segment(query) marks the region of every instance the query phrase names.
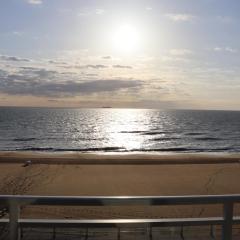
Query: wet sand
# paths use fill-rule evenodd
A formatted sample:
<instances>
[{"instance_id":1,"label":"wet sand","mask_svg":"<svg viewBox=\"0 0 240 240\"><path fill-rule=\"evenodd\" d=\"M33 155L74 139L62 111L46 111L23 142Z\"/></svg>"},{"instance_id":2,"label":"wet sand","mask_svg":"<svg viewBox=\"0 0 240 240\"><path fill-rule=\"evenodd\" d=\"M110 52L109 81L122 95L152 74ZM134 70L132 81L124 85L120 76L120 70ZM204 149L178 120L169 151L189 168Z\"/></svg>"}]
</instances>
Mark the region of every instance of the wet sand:
<instances>
[{"instance_id":1,"label":"wet sand","mask_svg":"<svg viewBox=\"0 0 240 240\"><path fill-rule=\"evenodd\" d=\"M240 156L236 154L234 155L204 155L200 154L162 155L141 155L137 154L127 155L96 155L90 154L68 153L62 154L1 152L0 155L0 165L1 169L0 178L0 194L52 195L73 196L110 196L127 195L136 196L141 195L145 196L158 195L235 194L240 193ZM84 207L29 207L23 210L23 216L46 217L59 217L64 218L68 217L83 218L120 218L179 217L185 216L188 217L210 216L215 216L221 214L221 210L218 206L210 207L201 206L189 207L186 206L180 207L92 207L88 208ZM26 161L31 161L31 163L26 165ZM239 212L238 207L235 211Z\"/></svg>"}]
</instances>

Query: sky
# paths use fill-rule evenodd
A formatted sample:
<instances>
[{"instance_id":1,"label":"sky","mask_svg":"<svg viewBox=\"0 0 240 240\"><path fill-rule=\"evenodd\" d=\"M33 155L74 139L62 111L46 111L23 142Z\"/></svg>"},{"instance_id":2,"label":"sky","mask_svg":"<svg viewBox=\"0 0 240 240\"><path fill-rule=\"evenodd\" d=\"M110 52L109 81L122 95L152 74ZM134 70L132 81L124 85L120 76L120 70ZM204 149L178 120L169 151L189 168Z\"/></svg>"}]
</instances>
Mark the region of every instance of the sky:
<instances>
[{"instance_id":1,"label":"sky","mask_svg":"<svg viewBox=\"0 0 240 240\"><path fill-rule=\"evenodd\" d=\"M0 106L38 106L61 107L101 107L106 106L122 108L152 108L240 110L240 0L123 0L119 1L103 0L1 0L0 5Z\"/></svg>"}]
</instances>

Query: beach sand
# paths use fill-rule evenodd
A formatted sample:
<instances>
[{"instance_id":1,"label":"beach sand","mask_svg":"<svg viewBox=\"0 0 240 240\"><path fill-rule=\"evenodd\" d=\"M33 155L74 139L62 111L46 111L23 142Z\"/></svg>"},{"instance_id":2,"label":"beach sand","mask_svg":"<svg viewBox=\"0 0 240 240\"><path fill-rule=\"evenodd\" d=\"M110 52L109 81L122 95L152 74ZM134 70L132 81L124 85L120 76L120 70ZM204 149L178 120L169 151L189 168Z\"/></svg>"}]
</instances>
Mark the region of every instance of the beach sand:
<instances>
[{"instance_id":1,"label":"beach sand","mask_svg":"<svg viewBox=\"0 0 240 240\"><path fill-rule=\"evenodd\" d=\"M52 195L69 196L138 196L173 195L236 194L240 193L240 156L236 154L232 155L227 154L223 155L184 154L178 155L174 154L164 155L135 154L127 155L101 155L72 153L52 154L48 153L0 152L0 165L1 169L0 178L0 194ZM148 207L47 207L37 206L39 207L27 207L23 209L22 216L48 218L48 217L61 218L143 218L168 217L181 217L218 216L222 213L220 206L193 206ZM235 212L239 214L240 208L236 207ZM31 161L30 165L26 166L25 161Z\"/></svg>"}]
</instances>

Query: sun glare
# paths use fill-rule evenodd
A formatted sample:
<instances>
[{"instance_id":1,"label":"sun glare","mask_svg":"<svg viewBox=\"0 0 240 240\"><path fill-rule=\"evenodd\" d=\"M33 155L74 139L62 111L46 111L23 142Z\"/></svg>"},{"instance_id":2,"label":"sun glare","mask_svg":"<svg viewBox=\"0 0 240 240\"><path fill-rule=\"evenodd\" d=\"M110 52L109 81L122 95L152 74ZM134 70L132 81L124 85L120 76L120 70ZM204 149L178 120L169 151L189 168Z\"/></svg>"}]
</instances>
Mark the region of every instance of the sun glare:
<instances>
[{"instance_id":1,"label":"sun glare","mask_svg":"<svg viewBox=\"0 0 240 240\"><path fill-rule=\"evenodd\" d=\"M116 29L114 34L113 35L113 41L114 49L120 52L125 53L130 53L135 51L140 48L141 39L140 34L138 30L135 26L128 24L124 24L126 25L122 25L117 28Z\"/></svg>"}]
</instances>

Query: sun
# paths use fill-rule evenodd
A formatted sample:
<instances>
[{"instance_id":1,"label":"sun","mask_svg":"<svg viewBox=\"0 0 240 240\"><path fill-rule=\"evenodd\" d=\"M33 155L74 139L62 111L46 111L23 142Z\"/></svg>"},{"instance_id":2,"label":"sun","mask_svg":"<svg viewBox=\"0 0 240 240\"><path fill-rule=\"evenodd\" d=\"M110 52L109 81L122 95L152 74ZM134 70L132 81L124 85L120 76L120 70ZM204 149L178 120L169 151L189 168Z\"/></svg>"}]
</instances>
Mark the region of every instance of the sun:
<instances>
[{"instance_id":1,"label":"sun","mask_svg":"<svg viewBox=\"0 0 240 240\"><path fill-rule=\"evenodd\" d=\"M121 25L115 29L115 31L113 35L113 41L114 49L120 52L125 53L131 53L139 49L141 44L141 38L140 34L138 30L135 26L128 24L123 24L125 25Z\"/></svg>"}]
</instances>

